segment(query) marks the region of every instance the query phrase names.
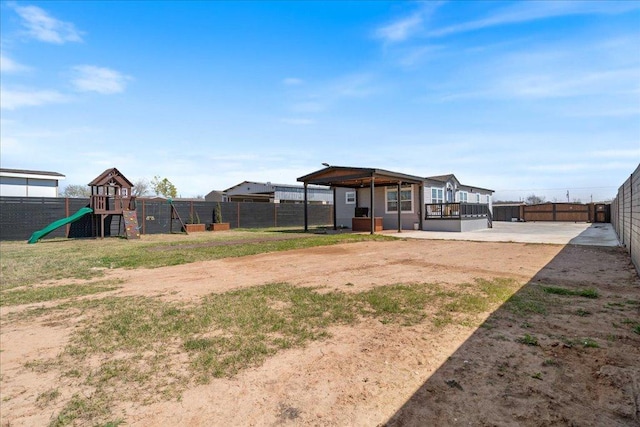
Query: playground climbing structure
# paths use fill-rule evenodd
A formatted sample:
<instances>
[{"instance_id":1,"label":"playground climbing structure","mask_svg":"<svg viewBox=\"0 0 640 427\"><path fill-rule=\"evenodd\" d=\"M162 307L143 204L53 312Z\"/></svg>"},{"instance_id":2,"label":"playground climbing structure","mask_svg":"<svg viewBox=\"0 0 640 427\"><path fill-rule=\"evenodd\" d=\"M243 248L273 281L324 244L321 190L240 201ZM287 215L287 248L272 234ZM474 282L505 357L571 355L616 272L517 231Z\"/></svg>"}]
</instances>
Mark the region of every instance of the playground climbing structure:
<instances>
[{"instance_id":1,"label":"playground climbing structure","mask_svg":"<svg viewBox=\"0 0 640 427\"><path fill-rule=\"evenodd\" d=\"M126 238L133 239L139 238L140 234L137 219L135 200L135 196L132 195L132 190L133 184L115 168L111 168L106 170L87 185L91 187L90 207L93 211L93 224L94 236L105 237L105 226L107 219L117 217L119 222L118 229L120 229L120 224L124 221L125 232Z\"/></svg>"}]
</instances>

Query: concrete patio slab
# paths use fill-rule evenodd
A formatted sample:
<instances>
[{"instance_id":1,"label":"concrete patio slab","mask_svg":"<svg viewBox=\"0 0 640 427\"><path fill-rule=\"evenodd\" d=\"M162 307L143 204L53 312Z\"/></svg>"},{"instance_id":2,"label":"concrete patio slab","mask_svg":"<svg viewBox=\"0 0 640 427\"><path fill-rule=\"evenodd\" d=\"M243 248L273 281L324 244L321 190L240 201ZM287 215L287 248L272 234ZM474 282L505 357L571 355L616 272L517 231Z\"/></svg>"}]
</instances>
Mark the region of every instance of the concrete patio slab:
<instances>
[{"instance_id":1,"label":"concrete patio slab","mask_svg":"<svg viewBox=\"0 0 640 427\"><path fill-rule=\"evenodd\" d=\"M381 233L388 235L394 235L404 238L447 240L458 240L500 242L541 243L554 244L565 244L595 246L619 246L619 241L611 224L604 224L549 222L493 222L493 228L466 232L444 232L403 230L399 235L396 231L386 230Z\"/></svg>"}]
</instances>

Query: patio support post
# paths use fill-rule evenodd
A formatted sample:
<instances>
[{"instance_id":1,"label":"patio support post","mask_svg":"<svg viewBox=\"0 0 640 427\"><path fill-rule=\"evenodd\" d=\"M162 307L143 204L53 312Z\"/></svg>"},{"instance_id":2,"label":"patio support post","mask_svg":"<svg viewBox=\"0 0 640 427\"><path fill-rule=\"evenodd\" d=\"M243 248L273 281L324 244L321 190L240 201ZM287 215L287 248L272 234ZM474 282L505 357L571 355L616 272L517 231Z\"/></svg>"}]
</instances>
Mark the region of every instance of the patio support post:
<instances>
[{"instance_id":1,"label":"patio support post","mask_svg":"<svg viewBox=\"0 0 640 427\"><path fill-rule=\"evenodd\" d=\"M397 229L398 233L401 233L401 202L400 204L401 198L401 181L398 181L397 186Z\"/></svg>"},{"instance_id":2,"label":"patio support post","mask_svg":"<svg viewBox=\"0 0 640 427\"><path fill-rule=\"evenodd\" d=\"M333 229L336 230L337 230L337 214L336 197L337 189L336 187L332 187L333 191Z\"/></svg>"},{"instance_id":3,"label":"patio support post","mask_svg":"<svg viewBox=\"0 0 640 427\"><path fill-rule=\"evenodd\" d=\"M421 183L418 186L418 207L419 225L419 229L423 231L423 223L424 215L422 212L423 209L425 209L424 202L424 187Z\"/></svg>"},{"instance_id":4,"label":"patio support post","mask_svg":"<svg viewBox=\"0 0 640 427\"><path fill-rule=\"evenodd\" d=\"M375 195L374 197L375 189L375 177L373 176L371 177L370 188L370 193L371 215L371 227L370 234L375 234Z\"/></svg>"},{"instance_id":5,"label":"patio support post","mask_svg":"<svg viewBox=\"0 0 640 427\"><path fill-rule=\"evenodd\" d=\"M308 230L308 183L304 181L304 231L307 232Z\"/></svg>"}]
</instances>

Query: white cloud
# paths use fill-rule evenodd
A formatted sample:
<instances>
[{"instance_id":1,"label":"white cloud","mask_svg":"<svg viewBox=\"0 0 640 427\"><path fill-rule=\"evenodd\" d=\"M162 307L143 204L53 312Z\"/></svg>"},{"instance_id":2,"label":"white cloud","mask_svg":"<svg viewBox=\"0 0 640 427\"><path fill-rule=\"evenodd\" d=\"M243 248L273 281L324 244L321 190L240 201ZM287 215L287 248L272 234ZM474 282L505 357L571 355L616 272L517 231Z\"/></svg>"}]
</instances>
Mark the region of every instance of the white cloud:
<instances>
[{"instance_id":1,"label":"white cloud","mask_svg":"<svg viewBox=\"0 0 640 427\"><path fill-rule=\"evenodd\" d=\"M630 89L637 89L637 82L635 87L624 87L633 82L639 74L639 69L607 70L602 71L580 70L558 70L554 73L536 73L511 76L503 80L498 84L497 91L506 95L527 98L545 98L582 96L590 94L617 93L621 94Z\"/></svg>"},{"instance_id":2,"label":"white cloud","mask_svg":"<svg viewBox=\"0 0 640 427\"><path fill-rule=\"evenodd\" d=\"M66 42L82 42L81 32L77 30L72 23L62 21L52 17L42 9L36 6L19 6L15 5L14 10L23 20L22 24L27 30L27 34L33 38L45 42L57 44L63 44Z\"/></svg>"},{"instance_id":3,"label":"white cloud","mask_svg":"<svg viewBox=\"0 0 640 427\"><path fill-rule=\"evenodd\" d=\"M17 62L10 58L4 53L0 52L0 72L5 73L19 73L24 71L28 71L30 68Z\"/></svg>"},{"instance_id":4,"label":"white cloud","mask_svg":"<svg viewBox=\"0 0 640 427\"><path fill-rule=\"evenodd\" d=\"M295 114L307 115L315 113L325 112L338 103L344 100L355 99L362 99L367 98L378 93L382 90L379 83L374 75L370 73L355 73L341 76L314 88L310 88L304 99L295 100L289 107L290 111Z\"/></svg>"},{"instance_id":5,"label":"white cloud","mask_svg":"<svg viewBox=\"0 0 640 427\"><path fill-rule=\"evenodd\" d=\"M368 73L358 73L354 74L346 75L333 82L328 89L329 95L338 98L359 98L366 97L377 92L378 91L374 76Z\"/></svg>"},{"instance_id":6,"label":"white cloud","mask_svg":"<svg viewBox=\"0 0 640 427\"><path fill-rule=\"evenodd\" d=\"M72 68L76 75L72 82L77 90L83 92L97 92L103 94L111 94L123 92L127 81L132 78L112 69L88 65L81 65Z\"/></svg>"},{"instance_id":7,"label":"white cloud","mask_svg":"<svg viewBox=\"0 0 640 427\"><path fill-rule=\"evenodd\" d=\"M432 57L439 52L443 50L443 47L434 45L426 45L422 46L413 47L403 50L399 51L398 61L401 66L406 67L411 67L419 63L423 62L430 57Z\"/></svg>"},{"instance_id":8,"label":"white cloud","mask_svg":"<svg viewBox=\"0 0 640 427\"><path fill-rule=\"evenodd\" d=\"M23 107L36 106L40 106L48 104L69 102L69 98L65 95L53 90L8 90L4 88L0 88L0 108L6 110L14 110Z\"/></svg>"},{"instance_id":9,"label":"white cloud","mask_svg":"<svg viewBox=\"0 0 640 427\"><path fill-rule=\"evenodd\" d=\"M505 7L485 18L461 23L430 31L428 35L432 37L438 37L477 30L490 27L505 25L562 16L585 14L611 14L622 13L640 8L640 3L627 1L621 2L611 1L603 2L570 0L572 1L539 1L517 2L511 6Z\"/></svg>"},{"instance_id":10,"label":"white cloud","mask_svg":"<svg viewBox=\"0 0 640 427\"><path fill-rule=\"evenodd\" d=\"M406 40L410 36L422 27L423 19L420 12L417 12L410 16L380 28L376 32L376 36L381 39L387 42L398 42Z\"/></svg>"},{"instance_id":11,"label":"white cloud","mask_svg":"<svg viewBox=\"0 0 640 427\"><path fill-rule=\"evenodd\" d=\"M429 1L431 2L422 3L420 8L412 13L408 16L399 19L386 25L382 26L375 30L375 37L382 40L386 43L398 43L409 39L422 31L424 27L428 22L433 13L444 3L440 1Z\"/></svg>"},{"instance_id":12,"label":"white cloud","mask_svg":"<svg viewBox=\"0 0 640 427\"><path fill-rule=\"evenodd\" d=\"M636 115L638 111L637 97L640 92L640 63L636 55L624 55L628 51L627 44L618 44L618 50L604 48L605 41L598 45L582 39L556 40L554 47L530 45L527 51L512 51L502 54L486 57L479 53L475 54L477 59L469 62L468 66L460 69L448 79L439 81L439 99L443 101L484 98L489 99L530 99L534 100L553 99L585 98L591 96L599 96L597 103L590 102L566 108L558 113L567 116L604 116L619 117Z\"/></svg>"},{"instance_id":13,"label":"white cloud","mask_svg":"<svg viewBox=\"0 0 640 427\"><path fill-rule=\"evenodd\" d=\"M283 79L282 83L285 85L290 86L294 86L301 85L305 82L302 79L293 77L290 77Z\"/></svg>"}]
</instances>

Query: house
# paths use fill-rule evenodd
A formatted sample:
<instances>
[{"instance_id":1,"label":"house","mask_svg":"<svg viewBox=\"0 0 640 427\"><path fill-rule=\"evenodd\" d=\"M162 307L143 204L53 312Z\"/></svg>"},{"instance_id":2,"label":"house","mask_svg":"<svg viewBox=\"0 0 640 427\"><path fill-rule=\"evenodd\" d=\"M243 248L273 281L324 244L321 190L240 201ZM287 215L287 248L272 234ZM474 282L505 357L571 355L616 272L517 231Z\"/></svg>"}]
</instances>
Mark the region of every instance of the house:
<instances>
[{"instance_id":1,"label":"house","mask_svg":"<svg viewBox=\"0 0 640 427\"><path fill-rule=\"evenodd\" d=\"M301 203L305 202L304 193L305 188L301 185L273 184L269 182L263 183L259 182L243 181L243 182L227 189L223 192L227 201L234 202L259 202L282 203ZM333 204L333 195L331 189L318 186L310 186L307 190L308 203L317 204Z\"/></svg>"},{"instance_id":2,"label":"house","mask_svg":"<svg viewBox=\"0 0 640 427\"><path fill-rule=\"evenodd\" d=\"M13 169L0 168L0 196L29 197L58 197L59 193L59 181L65 179L65 175L56 172Z\"/></svg>"},{"instance_id":3,"label":"house","mask_svg":"<svg viewBox=\"0 0 640 427\"><path fill-rule=\"evenodd\" d=\"M452 174L428 177L424 178L425 194L425 217L430 231L468 231L485 228L491 225L491 215L493 210L492 201L493 190L463 184ZM489 218L487 224L481 218ZM459 216L460 220L448 217ZM454 209L460 209L457 213Z\"/></svg>"},{"instance_id":4,"label":"house","mask_svg":"<svg viewBox=\"0 0 640 427\"><path fill-rule=\"evenodd\" d=\"M215 202L222 202L227 201L225 195L223 191L215 190L214 190L210 192L204 197L206 201Z\"/></svg>"},{"instance_id":5,"label":"house","mask_svg":"<svg viewBox=\"0 0 640 427\"><path fill-rule=\"evenodd\" d=\"M350 228L356 231L369 231L373 232L388 229L415 229L429 231L468 231L490 227L493 190L461 183L453 174L440 176L423 177L380 169L354 167L329 166L325 168L299 178L306 189L311 185L322 185L330 187L334 194L334 228Z\"/></svg>"}]
</instances>

